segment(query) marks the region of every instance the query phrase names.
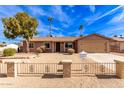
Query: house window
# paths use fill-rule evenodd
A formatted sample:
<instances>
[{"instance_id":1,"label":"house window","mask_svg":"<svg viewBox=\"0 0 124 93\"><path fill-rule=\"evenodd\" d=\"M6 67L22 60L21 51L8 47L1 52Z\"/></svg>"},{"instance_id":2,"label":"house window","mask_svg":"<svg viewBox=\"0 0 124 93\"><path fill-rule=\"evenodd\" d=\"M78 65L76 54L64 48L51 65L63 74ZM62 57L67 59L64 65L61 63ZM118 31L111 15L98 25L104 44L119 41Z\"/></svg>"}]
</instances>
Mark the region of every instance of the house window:
<instances>
[{"instance_id":1,"label":"house window","mask_svg":"<svg viewBox=\"0 0 124 93\"><path fill-rule=\"evenodd\" d=\"M69 42L65 43L65 48L73 48L73 43L72 42Z\"/></svg>"},{"instance_id":2,"label":"house window","mask_svg":"<svg viewBox=\"0 0 124 93\"><path fill-rule=\"evenodd\" d=\"M29 48L34 48L34 43L30 43L29 46Z\"/></svg>"},{"instance_id":3,"label":"house window","mask_svg":"<svg viewBox=\"0 0 124 93\"><path fill-rule=\"evenodd\" d=\"M44 44L46 48L50 48L50 43L48 42L44 42Z\"/></svg>"}]
</instances>

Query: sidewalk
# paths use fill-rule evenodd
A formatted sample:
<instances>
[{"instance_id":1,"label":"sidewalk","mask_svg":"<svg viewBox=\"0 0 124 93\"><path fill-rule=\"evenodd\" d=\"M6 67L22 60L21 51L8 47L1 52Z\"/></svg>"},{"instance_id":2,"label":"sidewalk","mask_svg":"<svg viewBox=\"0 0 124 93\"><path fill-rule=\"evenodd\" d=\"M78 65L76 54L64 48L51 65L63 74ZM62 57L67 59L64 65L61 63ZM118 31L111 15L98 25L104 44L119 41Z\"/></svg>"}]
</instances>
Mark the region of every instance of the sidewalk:
<instances>
[{"instance_id":1,"label":"sidewalk","mask_svg":"<svg viewBox=\"0 0 124 93\"><path fill-rule=\"evenodd\" d=\"M122 79L113 78L107 79L109 78L105 79L107 78L101 79L99 79L96 77L83 76L81 80L81 77L64 78L55 78L47 79L43 79L40 77L25 77L9 78L0 78L0 87L10 87L25 88L78 88L82 87L89 88L94 88L92 87L96 88L100 87L101 88L115 88L122 87L120 88L124 87L124 80ZM82 84L81 82L82 80Z\"/></svg>"}]
</instances>

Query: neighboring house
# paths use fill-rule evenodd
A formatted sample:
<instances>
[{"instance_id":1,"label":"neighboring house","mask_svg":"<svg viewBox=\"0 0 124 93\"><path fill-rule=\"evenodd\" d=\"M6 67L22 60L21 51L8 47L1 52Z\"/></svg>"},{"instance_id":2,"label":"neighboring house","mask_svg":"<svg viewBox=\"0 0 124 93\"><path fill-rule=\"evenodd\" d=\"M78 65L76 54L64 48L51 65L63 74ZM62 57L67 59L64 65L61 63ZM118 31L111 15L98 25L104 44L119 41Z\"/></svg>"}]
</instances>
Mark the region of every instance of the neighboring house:
<instances>
[{"instance_id":1,"label":"neighboring house","mask_svg":"<svg viewBox=\"0 0 124 93\"><path fill-rule=\"evenodd\" d=\"M7 45L6 43L4 44L5 43L0 43L0 47L3 47Z\"/></svg>"},{"instance_id":2,"label":"neighboring house","mask_svg":"<svg viewBox=\"0 0 124 93\"><path fill-rule=\"evenodd\" d=\"M111 41L111 51L116 52L124 52L124 38L120 37L112 37L113 41L112 43Z\"/></svg>"},{"instance_id":3,"label":"neighboring house","mask_svg":"<svg viewBox=\"0 0 124 93\"><path fill-rule=\"evenodd\" d=\"M87 36L81 37L49 37L33 38L31 39L30 42L29 46L30 52L35 52L37 48L41 46L41 45L45 45L47 50L47 52L66 52L68 48L72 48L75 49L76 52L86 51L87 52L93 52L93 53L97 52L101 53L104 52L119 52L123 50L124 48L124 39L121 41L113 39L115 38L110 38L97 34L92 34ZM23 42L23 52L25 52L26 47L26 43L24 40ZM115 47L119 47L118 46L120 47L118 51L115 51Z\"/></svg>"},{"instance_id":4,"label":"neighboring house","mask_svg":"<svg viewBox=\"0 0 124 93\"><path fill-rule=\"evenodd\" d=\"M18 45L14 44L8 44L3 47L0 47L0 55L2 55L4 50L5 49L10 48L14 48L18 53Z\"/></svg>"},{"instance_id":5,"label":"neighboring house","mask_svg":"<svg viewBox=\"0 0 124 93\"><path fill-rule=\"evenodd\" d=\"M14 48L18 53L18 45L14 44L9 44L5 46L4 49L10 48Z\"/></svg>"}]
</instances>

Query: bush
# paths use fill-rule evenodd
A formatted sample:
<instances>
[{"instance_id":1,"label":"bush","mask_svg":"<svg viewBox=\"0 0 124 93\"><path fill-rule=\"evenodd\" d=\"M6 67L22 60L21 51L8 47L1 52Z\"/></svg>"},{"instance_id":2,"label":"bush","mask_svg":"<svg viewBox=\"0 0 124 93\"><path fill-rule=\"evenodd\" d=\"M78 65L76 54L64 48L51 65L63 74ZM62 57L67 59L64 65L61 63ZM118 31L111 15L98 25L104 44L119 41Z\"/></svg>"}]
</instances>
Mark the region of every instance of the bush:
<instances>
[{"instance_id":1,"label":"bush","mask_svg":"<svg viewBox=\"0 0 124 93\"><path fill-rule=\"evenodd\" d=\"M41 46L40 47L43 52L46 52L46 46L43 45Z\"/></svg>"},{"instance_id":2,"label":"bush","mask_svg":"<svg viewBox=\"0 0 124 93\"><path fill-rule=\"evenodd\" d=\"M76 51L72 48L70 48L66 51L71 55Z\"/></svg>"},{"instance_id":3,"label":"bush","mask_svg":"<svg viewBox=\"0 0 124 93\"><path fill-rule=\"evenodd\" d=\"M17 51L13 48L6 48L8 49L4 49L3 54L3 56L13 56L16 52Z\"/></svg>"},{"instance_id":4,"label":"bush","mask_svg":"<svg viewBox=\"0 0 124 93\"><path fill-rule=\"evenodd\" d=\"M43 52L41 48L39 46L36 50L36 53L42 53Z\"/></svg>"}]
</instances>

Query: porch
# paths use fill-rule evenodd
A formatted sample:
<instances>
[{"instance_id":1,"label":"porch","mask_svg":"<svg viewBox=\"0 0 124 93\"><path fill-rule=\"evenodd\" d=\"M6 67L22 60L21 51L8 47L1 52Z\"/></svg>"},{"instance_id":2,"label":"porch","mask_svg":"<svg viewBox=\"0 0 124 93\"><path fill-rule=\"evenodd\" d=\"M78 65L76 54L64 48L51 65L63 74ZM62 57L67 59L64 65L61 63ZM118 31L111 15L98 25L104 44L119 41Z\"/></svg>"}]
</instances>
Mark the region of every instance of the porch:
<instances>
[{"instance_id":1,"label":"porch","mask_svg":"<svg viewBox=\"0 0 124 93\"><path fill-rule=\"evenodd\" d=\"M68 47L69 48L71 48L75 49L76 52L76 46L75 42L57 42L59 41L55 42L50 42L52 41L48 42L30 42L29 48L30 50L30 52L35 52L37 48L43 45L45 45L46 49L46 52L49 53L61 52L62 53L67 52Z\"/></svg>"}]
</instances>

